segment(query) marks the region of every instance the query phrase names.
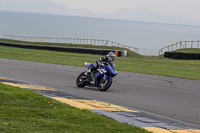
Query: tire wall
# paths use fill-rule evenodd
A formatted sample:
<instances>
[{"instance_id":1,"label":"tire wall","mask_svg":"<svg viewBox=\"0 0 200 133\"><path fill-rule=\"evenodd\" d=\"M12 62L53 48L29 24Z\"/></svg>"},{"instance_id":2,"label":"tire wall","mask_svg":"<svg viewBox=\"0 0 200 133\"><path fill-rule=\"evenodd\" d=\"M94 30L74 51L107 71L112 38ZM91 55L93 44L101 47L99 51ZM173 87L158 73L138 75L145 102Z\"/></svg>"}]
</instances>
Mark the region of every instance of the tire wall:
<instances>
[{"instance_id":1,"label":"tire wall","mask_svg":"<svg viewBox=\"0 0 200 133\"><path fill-rule=\"evenodd\" d=\"M164 57L174 59L189 60L200 60L200 53L186 53L172 52L165 52L164 55Z\"/></svg>"},{"instance_id":2,"label":"tire wall","mask_svg":"<svg viewBox=\"0 0 200 133\"><path fill-rule=\"evenodd\" d=\"M101 55L105 55L109 53L110 52L118 53L117 54L117 56L120 57L126 57L127 55L127 51L125 50L115 50L103 49L99 49L83 48L69 47L57 46L53 46L39 45L23 44L8 43L0 42L0 45L14 47L22 48L35 49L47 50L58 51L64 52L81 53L85 53Z\"/></svg>"}]
</instances>

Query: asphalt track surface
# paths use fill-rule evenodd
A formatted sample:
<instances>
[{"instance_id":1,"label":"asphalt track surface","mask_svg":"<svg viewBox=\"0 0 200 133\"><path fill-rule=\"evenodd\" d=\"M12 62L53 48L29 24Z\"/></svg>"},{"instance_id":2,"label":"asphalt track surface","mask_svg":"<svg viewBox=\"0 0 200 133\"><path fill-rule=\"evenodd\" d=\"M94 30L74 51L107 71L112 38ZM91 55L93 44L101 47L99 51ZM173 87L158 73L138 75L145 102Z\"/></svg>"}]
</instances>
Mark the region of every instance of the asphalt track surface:
<instances>
[{"instance_id":1,"label":"asphalt track surface","mask_svg":"<svg viewBox=\"0 0 200 133\"><path fill-rule=\"evenodd\" d=\"M148 113L166 117L177 121L182 122L185 124L194 125L200 128L200 81L160 76L143 74L124 72L118 72L118 75L114 78L113 83L110 89L105 92L101 92L96 88L87 87L83 88L78 88L75 83L77 76L82 72L86 70L86 68L82 67L67 66L61 65L50 64L20 61L4 59L0 59L0 77L12 78L13 79L21 80L46 86L65 92L78 95L96 100L107 102L125 107L136 110L148 112Z\"/></svg>"}]
</instances>

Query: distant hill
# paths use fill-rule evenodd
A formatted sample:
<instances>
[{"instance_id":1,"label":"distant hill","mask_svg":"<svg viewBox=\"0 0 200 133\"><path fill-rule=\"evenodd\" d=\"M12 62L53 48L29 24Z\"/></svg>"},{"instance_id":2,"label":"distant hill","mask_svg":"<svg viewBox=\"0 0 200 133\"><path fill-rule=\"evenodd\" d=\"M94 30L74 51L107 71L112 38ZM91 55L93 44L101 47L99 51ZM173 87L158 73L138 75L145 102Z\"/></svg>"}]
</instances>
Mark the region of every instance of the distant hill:
<instances>
[{"instance_id":1,"label":"distant hill","mask_svg":"<svg viewBox=\"0 0 200 133\"><path fill-rule=\"evenodd\" d=\"M161 14L158 13L148 9L142 8L141 9L131 10L120 10L112 13L106 14L99 14L98 18L99 17L107 18L120 19L127 20L142 21L153 22L164 23L177 24L194 25L200 25L200 21L195 20L187 19L176 17L168 16Z\"/></svg>"},{"instance_id":2,"label":"distant hill","mask_svg":"<svg viewBox=\"0 0 200 133\"><path fill-rule=\"evenodd\" d=\"M11 9L8 11L13 11L30 12L38 13L55 14L65 15L78 16L82 16L93 15L91 14L93 13L86 9L73 9L69 8L66 6L59 4L54 3L50 1L38 1L26 0L18 2L11 2L7 0L2 0L4 1L0 1L0 10L4 10Z\"/></svg>"},{"instance_id":3,"label":"distant hill","mask_svg":"<svg viewBox=\"0 0 200 133\"><path fill-rule=\"evenodd\" d=\"M96 14L86 9L73 9L63 5L54 3L50 1L37 1L27 0L15 2L11 2L7 0L1 0L0 3L0 10L4 10L11 9L8 11L14 11L33 12L38 13L57 14L64 15L90 17L103 18L120 19L127 20L142 21L153 22L164 23L177 24L192 25L196 25L200 26L200 21L175 17L163 15L151 10L143 8L142 9L130 10L125 10L127 9L117 11L112 13L100 14Z\"/></svg>"}]
</instances>

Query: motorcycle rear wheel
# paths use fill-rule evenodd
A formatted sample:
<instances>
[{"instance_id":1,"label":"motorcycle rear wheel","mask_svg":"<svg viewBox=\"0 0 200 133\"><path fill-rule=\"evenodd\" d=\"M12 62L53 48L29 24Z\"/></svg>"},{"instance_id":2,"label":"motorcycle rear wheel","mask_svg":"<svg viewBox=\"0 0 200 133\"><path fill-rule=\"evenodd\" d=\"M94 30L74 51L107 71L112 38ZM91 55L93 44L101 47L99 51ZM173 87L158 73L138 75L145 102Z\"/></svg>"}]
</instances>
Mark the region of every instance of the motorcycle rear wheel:
<instances>
[{"instance_id":1,"label":"motorcycle rear wheel","mask_svg":"<svg viewBox=\"0 0 200 133\"><path fill-rule=\"evenodd\" d=\"M108 76L106 80L106 81L101 80L98 85L99 86L97 86L100 91L105 91L109 89L112 84L113 80L112 77Z\"/></svg>"},{"instance_id":2,"label":"motorcycle rear wheel","mask_svg":"<svg viewBox=\"0 0 200 133\"><path fill-rule=\"evenodd\" d=\"M84 79L86 79L87 78L85 74L85 72L83 72L77 77L76 82L76 84L77 86L82 88L82 87L86 86L86 82L85 84Z\"/></svg>"}]
</instances>

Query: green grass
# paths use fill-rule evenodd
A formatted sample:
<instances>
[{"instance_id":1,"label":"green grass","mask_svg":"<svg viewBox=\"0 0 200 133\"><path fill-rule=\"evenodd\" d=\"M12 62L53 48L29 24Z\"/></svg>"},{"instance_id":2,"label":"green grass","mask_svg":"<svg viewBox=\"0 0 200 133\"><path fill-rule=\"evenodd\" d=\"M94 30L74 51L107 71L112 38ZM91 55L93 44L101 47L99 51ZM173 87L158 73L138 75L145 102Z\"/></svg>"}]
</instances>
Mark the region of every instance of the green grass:
<instances>
[{"instance_id":1,"label":"green grass","mask_svg":"<svg viewBox=\"0 0 200 133\"><path fill-rule=\"evenodd\" d=\"M176 52L189 53L200 53L200 48L186 48L184 49L180 49L173 52Z\"/></svg>"},{"instance_id":2,"label":"green grass","mask_svg":"<svg viewBox=\"0 0 200 133\"><path fill-rule=\"evenodd\" d=\"M116 58L116 69L120 71L125 71L129 72L142 73L148 74L165 76L181 78L197 80L200 80L200 60L174 60L165 58L161 56L156 57L136 56L133 55L129 57L122 57ZM93 63L102 56L101 55L81 54L64 52L60 52L44 50L39 50L27 49L8 47L4 46L0 46L0 58L4 58L18 60L30 61L35 62L39 62L57 64L67 65L74 66L78 66L85 67L84 65L84 61Z\"/></svg>"},{"instance_id":3,"label":"green grass","mask_svg":"<svg viewBox=\"0 0 200 133\"><path fill-rule=\"evenodd\" d=\"M37 133L35 132L45 133L103 133L149 133L145 130L115 121L92 112L88 110L81 110L61 103L55 100L45 97L34 92L16 87L13 87L6 85L0 83L0 132L11 133Z\"/></svg>"}]
</instances>

